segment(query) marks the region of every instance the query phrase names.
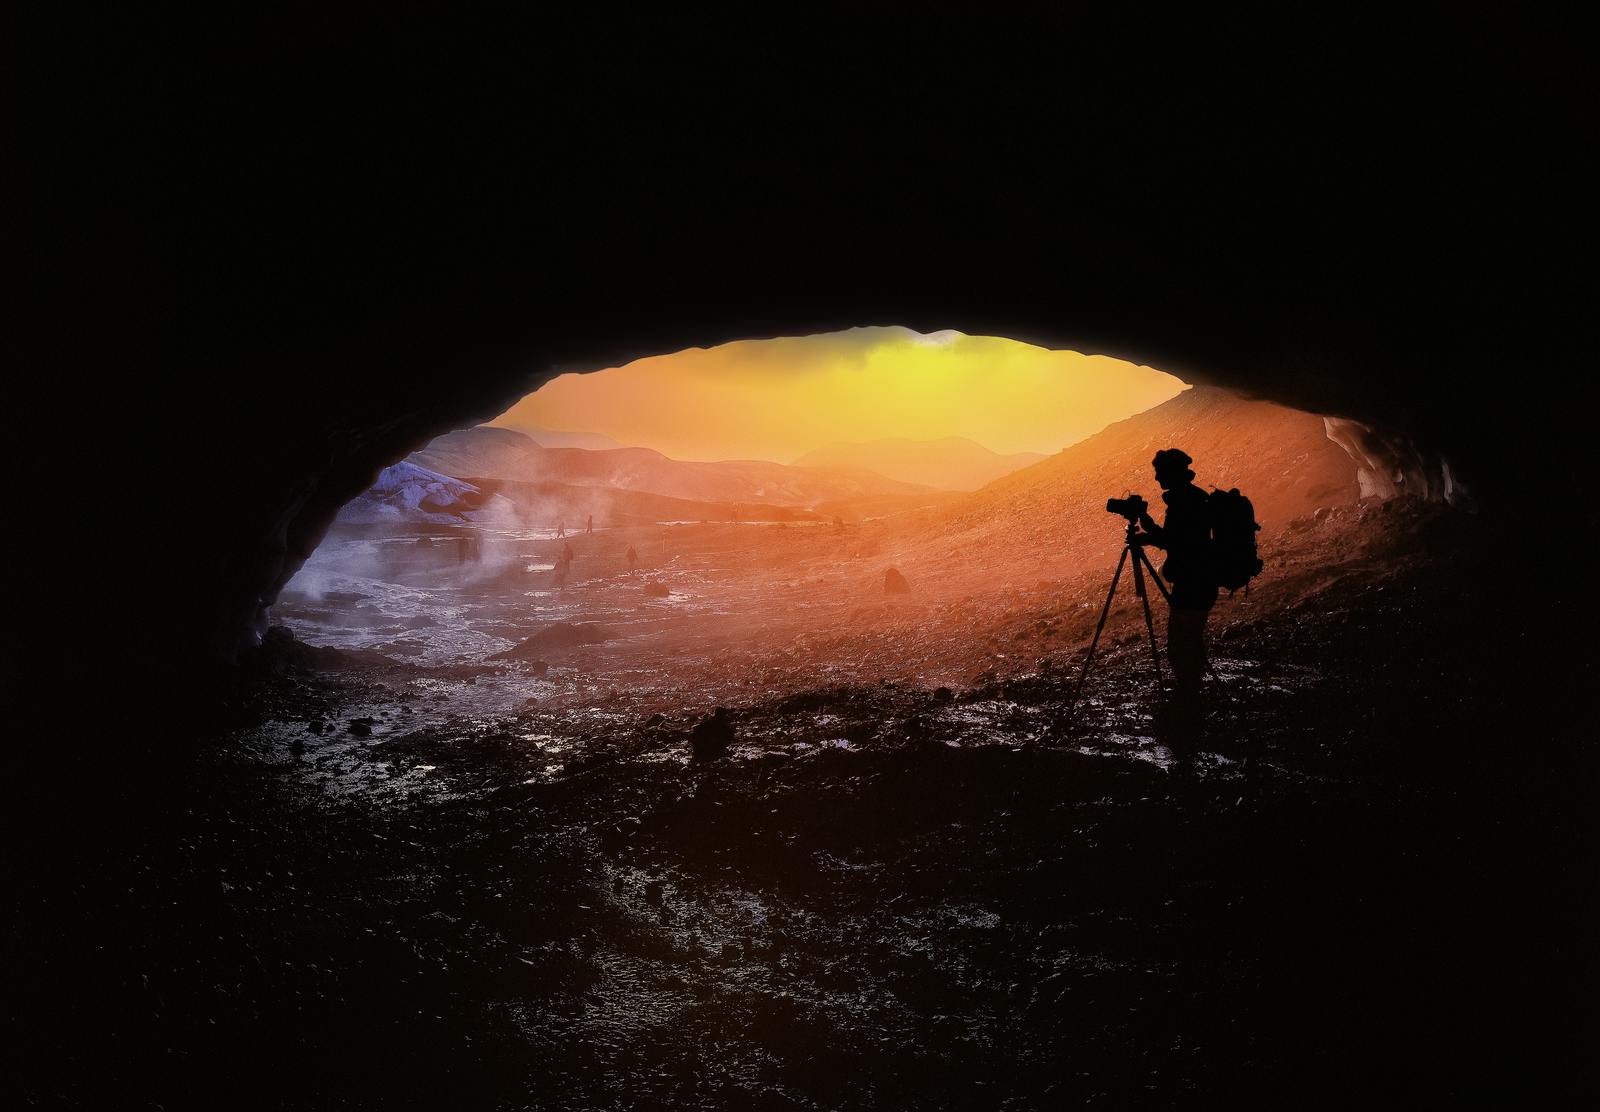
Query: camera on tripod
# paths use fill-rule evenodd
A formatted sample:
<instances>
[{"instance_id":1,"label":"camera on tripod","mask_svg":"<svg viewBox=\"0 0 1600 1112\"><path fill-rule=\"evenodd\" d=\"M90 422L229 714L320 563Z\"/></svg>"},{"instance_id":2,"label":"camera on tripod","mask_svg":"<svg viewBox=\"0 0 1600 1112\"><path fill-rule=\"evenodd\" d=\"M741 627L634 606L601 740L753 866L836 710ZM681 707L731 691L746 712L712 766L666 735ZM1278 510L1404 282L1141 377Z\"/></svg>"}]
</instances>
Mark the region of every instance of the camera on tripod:
<instances>
[{"instance_id":1,"label":"camera on tripod","mask_svg":"<svg viewBox=\"0 0 1600 1112\"><path fill-rule=\"evenodd\" d=\"M1171 598L1157 571L1142 548L1142 540L1137 532L1137 522L1148 512L1149 504L1139 494L1129 494L1122 498L1109 498L1106 503L1106 511L1126 518L1128 524L1126 541L1112 578L1111 584L1069 704L1068 714L1075 709L1106 623L1124 567L1131 563L1136 596L1141 606L1150 646L1152 662L1158 685L1161 679L1160 659L1145 579L1146 570L1163 598L1170 604Z\"/></svg>"},{"instance_id":2,"label":"camera on tripod","mask_svg":"<svg viewBox=\"0 0 1600 1112\"><path fill-rule=\"evenodd\" d=\"M1148 511L1149 503L1138 494L1132 494L1122 498L1112 498L1107 500L1106 505L1107 512L1123 516L1131 523L1136 521Z\"/></svg>"}]
</instances>

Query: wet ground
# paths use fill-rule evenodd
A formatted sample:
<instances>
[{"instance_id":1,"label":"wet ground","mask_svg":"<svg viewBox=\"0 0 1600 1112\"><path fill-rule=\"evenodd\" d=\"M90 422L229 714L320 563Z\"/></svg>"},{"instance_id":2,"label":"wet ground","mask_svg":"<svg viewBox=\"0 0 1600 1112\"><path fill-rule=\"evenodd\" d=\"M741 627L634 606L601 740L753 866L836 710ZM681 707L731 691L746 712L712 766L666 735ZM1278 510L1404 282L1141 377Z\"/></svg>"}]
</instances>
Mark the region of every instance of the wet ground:
<instances>
[{"instance_id":1,"label":"wet ground","mask_svg":"<svg viewBox=\"0 0 1600 1112\"><path fill-rule=\"evenodd\" d=\"M1122 605L1077 713L1069 713L1073 682L1103 586L1053 583L1019 591L886 600L851 562L849 534L808 526L729 546L729 525L668 530L640 573L599 563L618 535L558 587L537 564L543 537L516 554L516 591L420 601L403 579L436 554L389 564L398 592L334 582L285 609L288 623L225 710L223 738L131 781L120 806L136 810L159 779L163 805L108 867L103 846L85 845L116 899L33 877L72 945L19 936L20 953L72 954L29 971L11 1035L29 1100L100 1107L997 1108L1456 1104L1489 1096L1579 1099L1583 1084L1589 850L1583 825L1593 764L1538 730L1501 681L1516 612L1513 599L1460 605L1462 584L1492 565L1467 518L1393 510L1282 538L1275 579L1214 618L1216 671L1202 728L1181 728L1162 707L1134 608ZM562 622L604 622L617 637L550 653L542 676L528 662L489 659L516 642L518 606ZM691 761L691 728L716 703L730 707L735 738L724 760ZM315 648L319 609L371 615L345 648L384 647L387 656ZM471 643L417 635L450 605Z\"/></svg>"}]
</instances>

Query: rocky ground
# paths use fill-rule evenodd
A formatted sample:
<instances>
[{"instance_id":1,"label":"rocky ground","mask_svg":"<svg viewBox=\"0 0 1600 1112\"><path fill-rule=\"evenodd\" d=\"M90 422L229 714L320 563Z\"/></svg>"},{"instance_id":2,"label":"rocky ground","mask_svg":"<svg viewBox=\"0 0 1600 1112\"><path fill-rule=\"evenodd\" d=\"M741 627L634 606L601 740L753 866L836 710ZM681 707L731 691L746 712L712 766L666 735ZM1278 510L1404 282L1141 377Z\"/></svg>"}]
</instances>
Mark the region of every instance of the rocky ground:
<instances>
[{"instance_id":1,"label":"rocky ground","mask_svg":"<svg viewBox=\"0 0 1600 1112\"><path fill-rule=\"evenodd\" d=\"M1489 1095L1580 1095L1590 848L1582 821L1594 769L1574 740L1543 733L1521 696L1537 653L1514 595L1463 594L1499 566L1475 516L1392 503L1348 508L1282 531L1273 578L1215 618L1217 676L1200 736L1168 728L1131 606L1122 607L1078 713L1067 713L1073 677L1102 588L1002 591L964 603L923 598L846 609L797 647L781 612L744 654L723 643L666 654L650 682L613 684L619 649L582 645L584 676L559 662L541 679L518 662L434 664L310 647L279 631L228 700L172 727L202 743L132 760L76 837L17 844L6 994L16 1090L31 1104L100 1107L1018 1108L1459 1102ZM693 761L695 726L714 700L730 708L726 756ZM682 576L725 549L708 532L679 552ZM951 681L882 679L890 660ZM519 704L516 684L565 684Z\"/></svg>"}]
</instances>

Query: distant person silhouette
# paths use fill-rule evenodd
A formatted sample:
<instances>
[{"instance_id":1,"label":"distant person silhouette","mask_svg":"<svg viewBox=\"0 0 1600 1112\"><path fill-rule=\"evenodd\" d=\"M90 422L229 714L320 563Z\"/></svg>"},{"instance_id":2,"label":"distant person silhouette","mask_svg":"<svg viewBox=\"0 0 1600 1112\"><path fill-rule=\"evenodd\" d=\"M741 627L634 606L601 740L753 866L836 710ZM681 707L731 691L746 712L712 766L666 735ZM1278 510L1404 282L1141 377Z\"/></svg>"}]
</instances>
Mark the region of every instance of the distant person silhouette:
<instances>
[{"instance_id":1,"label":"distant person silhouette","mask_svg":"<svg viewBox=\"0 0 1600 1112\"><path fill-rule=\"evenodd\" d=\"M630 544L625 552L629 570L631 572L635 570L638 562L638 556L634 547Z\"/></svg>"},{"instance_id":2,"label":"distant person silhouette","mask_svg":"<svg viewBox=\"0 0 1600 1112\"><path fill-rule=\"evenodd\" d=\"M585 530L586 534L592 534L593 530L593 517L591 513L587 518L586 526Z\"/></svg>"},{"instance_id":3,"label":"distant person silhouette","mask_svg":"<svg viewBox=\"0 0 1600 1112\"><path fill-rule=\"evenodd\" d=\"M1151 462L1167 508L1162 526L1156 525L1147 512L1140 517L1141 532L1133 540L1161 548L1168 554L1160 572L1172 585L1168 623L1168 655L1178 699L1190 707L1196 702L1207 665L1205 635L1206 619L1219 594L1211 562L1211 517L1208 494L1193 484L1192 458L1176 447L1159 451Z\"/></svg>"},{"instance_id":4,"label":"distant person silhouette","mask_svg":"<svg viewBox=\"0 0 1600 1112\"><path fill-rule=\"evenodd\" d=\"M561 539L565 537L564 521L558 521L556 532L556 539Z\"/></svg>"}]
</instances>

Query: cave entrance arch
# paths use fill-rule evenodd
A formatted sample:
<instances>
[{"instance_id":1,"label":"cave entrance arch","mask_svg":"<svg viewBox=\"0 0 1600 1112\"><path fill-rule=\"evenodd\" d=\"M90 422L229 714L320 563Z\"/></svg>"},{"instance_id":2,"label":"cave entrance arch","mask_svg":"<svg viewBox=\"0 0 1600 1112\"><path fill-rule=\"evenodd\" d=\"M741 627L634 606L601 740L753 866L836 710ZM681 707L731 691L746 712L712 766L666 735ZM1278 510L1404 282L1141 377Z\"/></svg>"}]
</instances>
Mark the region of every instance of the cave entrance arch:
<instances>
[{"instance_id":1,"label":"cave entrance arch","mask_svg":"<svg viewBox=\"0 0 1600 1112\"><path fill-rule=\"evenodd\" d=\"M695 349L553 380L483 425L446 434L382 471L378 485L344 507L328 548L293 581L279 615L315 626L319 602L356 611L335 643L442 662L441 652L495 657L533 639L527 663L546 669L566 649L630 638L634 607L680 606L679 618L707 604L746 614L815 604L818 593L868 606L888 591L959 605L1012 583L1037 595L1028 605L1042 613L1083 592L1080 573L1098 577L1103 547L1121 538L1097 509L1106 496L1149 487L1147 442L1177 438L1201 458L1203 479L1250 488L1270 513L1291 516L1360 496L1354 466L1321 419L1205 387L1189 393L1177 377L1122 361L954 332L862 331ZM1043 453L1005 457L967 441L991 468L952 481L894 467L945 463L874 457L798 455L800 445L848 435L833 431L837 411L867 412L883 432L915 431L886 403L920 390L905 410L925 421L975 421L975 394L1008 395L995 423L939 426L932 431L1006 434L1008 421L1061 431L1050 449L1085 444L1070 460ZM703 537L684 525L830 526L829 540L819 545L764 545L711 529ZM1272 437L1293 445L1301 469L1288 484L1273 485L1251 457L1267 458ZM965 682L969 653L951 652L898 678L953 684ZM587 418L632 442L552 435L537 423L580 424ZM810 592L758 591L755 572L812 583ZM448 589L455 619L415 607L422 591ZM732 640L753 632L731 619L706 634ZM530 638L545 626L570 645ZM759 430L748 417L761 411L778 415ZM916 412L943 391L944 411ZM717 417L725 410L746 415L734 428ZM384 597L386 582L403 587L402 597ZM799 641L815 631L792 627L787 634ZM684 428L698 412L707 427ZM481 597L461 602L469 583Z\"/></svg>"}]
</instances>

